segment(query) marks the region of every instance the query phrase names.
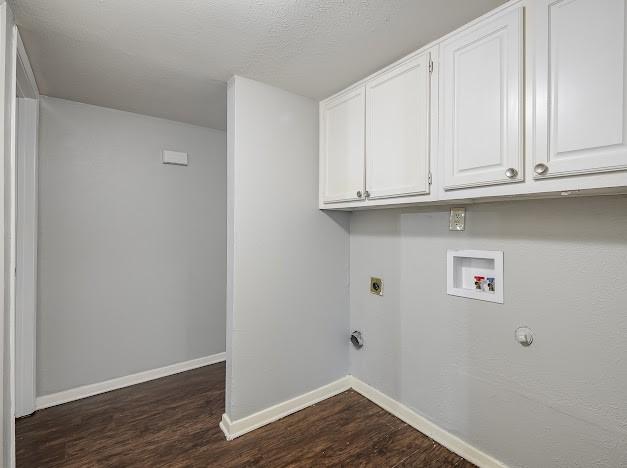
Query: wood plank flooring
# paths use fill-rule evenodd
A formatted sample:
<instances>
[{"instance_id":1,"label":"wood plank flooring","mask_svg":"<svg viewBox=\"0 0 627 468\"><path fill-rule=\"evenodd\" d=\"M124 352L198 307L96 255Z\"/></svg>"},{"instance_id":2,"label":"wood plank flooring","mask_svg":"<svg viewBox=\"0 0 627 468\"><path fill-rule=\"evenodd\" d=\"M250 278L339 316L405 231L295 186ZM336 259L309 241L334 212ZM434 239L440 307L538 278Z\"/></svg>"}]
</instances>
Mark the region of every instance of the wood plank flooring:
<instances>
[{"instance_id":1,"label":"wood plank flooring","mask_svg":"<svg viewBox=\"0 0 627 468\"><path fill-rule=\"evenodd\" d=\"M362 467L453 467L466 468L474 466L388 413L352 390L343 393L227 443L218 426L224 407L225 365L221 363L39 411L33 415L17 420L17 468L76 467L303 467L339 466Z\"/></svg>"}]
</instances>

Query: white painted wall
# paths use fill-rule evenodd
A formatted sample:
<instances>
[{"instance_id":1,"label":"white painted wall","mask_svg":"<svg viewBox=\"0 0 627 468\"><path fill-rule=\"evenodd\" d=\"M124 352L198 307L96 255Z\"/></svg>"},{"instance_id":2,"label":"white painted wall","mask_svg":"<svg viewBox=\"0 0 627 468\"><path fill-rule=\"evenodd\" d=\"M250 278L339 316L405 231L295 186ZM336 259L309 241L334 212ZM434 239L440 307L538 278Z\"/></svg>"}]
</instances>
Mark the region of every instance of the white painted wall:
<instances>
[{"instance_id":1,"label":"white painted wall","mask_svg":"<svg viewBox=\"0 0 627 468\"><path fill-rule=\"evenodd\" d=\"M468 207L466 232L448 232L448 208L424 209L420 211L399 210L353 213L351 220L351 284L350 293L351 327L363 330L366 345L359 351L351 349L351 373L489 454L513 467L627 467L627 342L625 338L627 293L625 266L627 262L627 197L599 197L473 205ZM506 283L504 305L446 296L446 249L503 249ZM514 341L514 330L521 325L529 325L536 335L532 347L524 348ZM385 296L379 298L368 293L368 282L371 275L383 277Z\"/></svg>"},{"instance_id":2,"label":"white painted wall","mask_svg":"<svg viewBox=\"0 0 627 468\"><path fill-rule=\"evenodd\" d=\"M37 376L39 396L225 351L226 205L226 132L52 98L43 98L40 111L39 240L39 282L37 330ZM163 148L189 152L189 167L163 165L161 161Z\"/></svg>"},{"instance_id":3,"label":"white painted wall","mask_svg":"<svg viewBox=\"0 0 627 468\"><path fill-rule=\"evenodd\" d=\"M229 214L227 320L227 396L226 413L233 421L327 384L348 374L348 213L323 213L317 209L318 186L317 181L318 154L317 149L317 102L247 79L236 77L229 84L228 96L229 148Z\"/></svg>"}]
</instances>

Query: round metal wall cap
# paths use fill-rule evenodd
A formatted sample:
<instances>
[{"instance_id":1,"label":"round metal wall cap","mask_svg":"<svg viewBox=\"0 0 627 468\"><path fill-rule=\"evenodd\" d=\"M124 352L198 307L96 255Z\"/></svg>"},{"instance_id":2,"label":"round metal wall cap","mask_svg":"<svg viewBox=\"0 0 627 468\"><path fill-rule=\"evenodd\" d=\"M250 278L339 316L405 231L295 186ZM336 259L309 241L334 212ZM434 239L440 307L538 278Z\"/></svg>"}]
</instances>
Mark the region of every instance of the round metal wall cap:
<instances>
[{"instance_id":1,"label":"round metal wall cap","mask_svg":"<svg viewBox=\"0 0 627 468\"><path fill-rule=\"evenodd\" d=\"M522 346L527 347L531 345L533 341L533 333L530 328L524 326L516 329L515 333L515 337L516 341L522 345Z\"/></svg>"},{"instance_id":2,"label":"round metal wall cap","mask_svg":"<svg viewBox=\"0 0 627 468\"><path fill-rule=\"evenodd\" d=\"M350 339L352 344L357 348L359 349L359 348L363 347L363 339L362 335L360 331L354 331L351 335Z\"/></svg>"}]
</instances>

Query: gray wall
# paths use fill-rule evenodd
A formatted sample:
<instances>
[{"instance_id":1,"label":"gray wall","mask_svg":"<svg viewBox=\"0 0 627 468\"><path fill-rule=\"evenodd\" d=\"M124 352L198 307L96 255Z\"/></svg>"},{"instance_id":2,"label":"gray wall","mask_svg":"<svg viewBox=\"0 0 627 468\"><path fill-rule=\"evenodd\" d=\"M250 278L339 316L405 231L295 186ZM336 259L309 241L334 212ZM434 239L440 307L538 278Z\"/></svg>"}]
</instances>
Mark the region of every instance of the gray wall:
<instances>
[{"instance_id":1,"label":"gray wall","mask_svg":"<svg viewBox=\"0 0 627 468\"><path fill-rule=\"evenodd\" d=\"M511 466L540 467L627 467L627 197L601 197L472 205L468 207L466 232L449 232L446 207L415 212L391 210L353 214L351 221L351 326L364 331L365 345L361 351L351 350L351 373L467 441ZM505 303L501 305L446 295L446 249L504 250ZM522 324L532 327L536 337L532 347L524 348L514 341L514 329ZM376 297L368 293L369 276L383 276L385 296Z\"/></svg>"},{"instance_id":2,"label":"gray wall","mask_svg":"<svg viewBox=\"0 0 627 468\"><path fill-rule=\"evenodd\" d=\"M317 209L317 117L317 102L253 81L238 77L230 82L228 94L229 116L229 257L227 351L227 398L226 411L231 420L236 420L324 385L346 375L348 371L347 333L349 324L348 305L348 213L326 214Z\"/></svg>"},{"instance_id":3,"label":"gray wall","mask_svg":"<svg viewBox=\"0 0 627 468\"><path fill-rule=\"evenodd\" d=\"M39 277L37 333L37 378L39 396L225 351L226 205L226 132L51 98L43 98L41 106L40 124L39 223ZM161 164L162 149L189 152L189 167Z\"/></svg>"}]
</instances>

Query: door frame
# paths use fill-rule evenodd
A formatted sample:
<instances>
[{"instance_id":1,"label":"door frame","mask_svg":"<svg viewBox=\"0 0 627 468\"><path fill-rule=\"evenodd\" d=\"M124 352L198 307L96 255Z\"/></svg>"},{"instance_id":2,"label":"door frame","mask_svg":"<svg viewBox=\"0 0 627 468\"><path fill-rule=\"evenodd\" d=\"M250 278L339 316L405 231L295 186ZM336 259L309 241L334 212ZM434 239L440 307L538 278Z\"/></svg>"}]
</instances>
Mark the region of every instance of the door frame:
<instances>
[{"instance_id":1,"label":"door frame","mask_svg":"<svg viewBox=\"0 0 627 468\"><path fill-rule=\"evenodd\" d=\"M14 242L12 246L15 250L15 332L15 382L15 417L31 414L35 411L36 389L36 321L37 297L37 270L38 164L37 158L38 148L39 93L28 57L16 26L13 35L16 46L16 99L15 107L16 121L14 137L16 142L14 200L13 199L15 221Z\"/></svg>"}]
</instances>

